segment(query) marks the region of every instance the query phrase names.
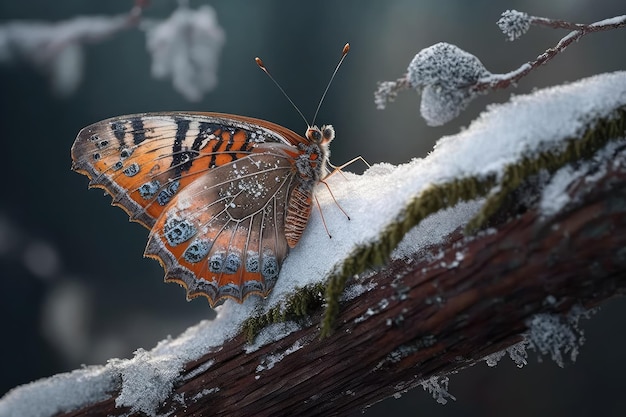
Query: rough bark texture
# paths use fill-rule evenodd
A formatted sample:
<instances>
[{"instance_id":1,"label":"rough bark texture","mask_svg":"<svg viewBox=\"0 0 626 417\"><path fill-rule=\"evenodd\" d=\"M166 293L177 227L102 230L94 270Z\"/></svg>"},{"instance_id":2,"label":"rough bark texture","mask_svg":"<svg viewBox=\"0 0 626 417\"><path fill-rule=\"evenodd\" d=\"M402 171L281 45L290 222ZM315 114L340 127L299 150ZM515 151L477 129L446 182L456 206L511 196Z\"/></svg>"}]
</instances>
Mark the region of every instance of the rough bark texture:
<instances>
[{"instance_id":1,"label":"rough bark texture","mask_svg":"<svg viewBox=\"0 0 626 417\"><path fill-rule=\"evenodd\" d=\"M575 201L553 218L543 219L535 207L511 218L511 206L494 228L467 239L459 231L440 247L431 248L431 256L421 256L413 260L395 261L363 282L375 284L376 288L342 304L334 335L321 341L318 336L321 312L312 318L312 324L250 354L244 354L245 337L240 336L226 343L221 349L187 365L186 372L189 376L162 407L161 412L175 411L176 415L273 415L345 415L418 384L422 380L466 367L491 353L518 342L526 328L525 321L537 313L567 313L575 304L592 307L613 296L623 294L626 287L626 169L615 161L599 182L589 183L583 178L568 188ZM120 415L129 411L115 407L114 392L111 399L65 415ZM270 368L271 355L282 355L282 360ZM195 372L209 361L215 361L205 372Z\"/></svg>"}]
</instances>

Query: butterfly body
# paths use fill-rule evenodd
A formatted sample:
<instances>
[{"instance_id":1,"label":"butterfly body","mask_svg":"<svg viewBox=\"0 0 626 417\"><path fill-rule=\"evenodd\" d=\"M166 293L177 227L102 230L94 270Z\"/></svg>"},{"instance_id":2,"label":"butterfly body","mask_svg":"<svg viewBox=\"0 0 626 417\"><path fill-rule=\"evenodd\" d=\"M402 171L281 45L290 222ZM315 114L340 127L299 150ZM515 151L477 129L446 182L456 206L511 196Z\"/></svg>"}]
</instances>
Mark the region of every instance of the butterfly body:
<instances>
[{"instance_id":1,"label":"butterfly body","mask_svg":"<svg viewBox=\"0 0 626 417\"><path fill-rule=\"evenodd\" d=\"M123 208L131 219L151 229L145 255L159 260L165 270L165 280L179 283L186 288L188 297L205 296L213 307L228 297L240 302L251 294L267 295L275 284L281 265L289 250L297 244L306 226L310 213L314 188L327 173L328 145L335 135L331 126L309 127L304 137L279 125L258 119L218 113L181 113L149 113L116 117L96 123L81 130L72 148L73 169L88 176L91 186L105 189L113 198L113 204Z\"/></svg>"}]
</instances>

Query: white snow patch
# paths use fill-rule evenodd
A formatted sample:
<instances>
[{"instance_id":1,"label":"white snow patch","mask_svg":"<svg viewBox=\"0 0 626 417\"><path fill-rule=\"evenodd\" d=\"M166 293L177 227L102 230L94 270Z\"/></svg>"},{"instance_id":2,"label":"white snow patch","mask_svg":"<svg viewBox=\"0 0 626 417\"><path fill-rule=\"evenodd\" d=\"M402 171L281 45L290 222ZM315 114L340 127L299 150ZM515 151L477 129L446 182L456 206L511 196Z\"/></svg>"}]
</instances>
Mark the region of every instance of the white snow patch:
<instances>
[{"instance_id":1,"label":"white snow patch","mask_svg":"<svg viewBox=\"0 0 626 417\"><path fill-rule=\"evenodd\" d=\"M557 213L570 202L570 198L566 191L568 186L570 185L576 172L581 170L576 170L571 166L568 165L558 170L552 177L550 181L543 191L540 205L540 209L543 215L547 216L551 216Z\"/></svg>"},{"instance_id":2,"label":"white snow patch","mask_svg":"<svg viewBox=\"0 0 626 417\"><path fill-rule=\"evenodd\" d=\"M391 254L391 259L401 259L413 255L428 246L441 244L448 235L465 224L476 214L484 202L483 198L475 201L461 202L451 208L439 211L428 216L409 232L405 235L399 245Z\"/></svg>"},{"instance_id":3,"label":"white snow patch","mask_svg":"<svg viewBox=\"0 0 626 417\"><path fill-rule=\"evenodd\" d=\"M119 374L112 367L95 366L60 374L15 388L7 393L0 401L0 417L17 416L43 417L78 408L85 404L94 403L109 398L109 393L119 387L118 378Z\"/></svg>"},{"instance_id":4,"label":"white snow patch","mask_svg":"<svg viewBox=\"0 0 626 417\"><path fill-rule=\"evenodd\" d=\"M188 374L183 377L182 379L186 381L192 379L205 372L216 363L215 362L214 360L209 360L188 373Z\"/></svg>"},{"instance_id":5,"label":"white snow patch","mask_svg":"<svg viewBox=\"0 0 626 417\"><path fill-rule=\"evenodd\" d=\"M588 184L593 184L606 175L606 167L602 162L612 160L612 155L616 152L618 147L623 145L625 140L623 138L609 143L588 161L581 162L577 168L567 165L557 171L543 190L540 205L541 214L548 217L560 212L571 200L571 198L567 191L569 186L574 182L583 177Z\"/></svg>"},{"instance_id":6,"label":"white snow patch","mask_svg":"<svg viewBox=\"0 0 626 417\"><path fill-rule=\"evenodd\" d=\"M113 359L103 366L97 366L57 375L15 388L0 399L0 416L49 416L109 398L111 393L119 389L121 393L116 400L116 405L131 407L131 413L142 411L150 416L155 416L161 401L170 395L174 383L179 379L184 364L197 359L235 335L245 319L252 315L255 307L250 299L240 305L229 303L217 308L218 314L214 321L203 321L187 330L177 338L163 340L149 352L140 348L132 359Z\"/></svg>"},{"instance_id":7,"label":"white snow patch","mask_svg":"<svg viewBox=\"0 0 626 417\"><path fill-rule=\"evenodd\" d=\"M620 15L622 16L617 16L610 18L605 19L597 22L592 23L590 26L601 26L618 25L623 23L626 22L626 15Z\"/></svg>"},{"instance_id":8,"label":"white snow patch","mask_svg":"<svg viewBox=\"0 0 626 417\"><path fill-rule=\"evenodd\" d=\"M389 306L389 301L385 298L381 299L375 308L368 308L366 312L362 315L353 320L356 325L357 324L365 321L371 317L379 313L385 309Z\"/></svg>"},{"instance_id":9,"label":"white snow patch","mask_svg":"<svg viewBox=\"0 0 626 417\"><path fill-rule=\"evenodd\" d=\"M287 356L299 350L305 346L301 340L297 340L294 344L283 352L266 356L258 366L257 365L256 372L258 373L267 370L272 369L275 365L281 361Z\"/></svg>"},{"instance_id":10,"label":"white snow patch","mask_svg":"<svg viewBox=\"0 0 626 417\"><path fill-rule=\"evenodd\" d=\"M341 301L348 301L353 299L359 296L364 293L372 290L377 287L378 283L371 281L365 284L361 283L357 283L353 284L346 288L342 296Z\"/></svg>"},{"instance_id":11,"label":"white snow patch","mask_svg":"<svg viewBox=\"0 0 626 417\"><path fill-rule=\"evenodd\" d=\"M215 388L206 389L202 390L192 397L192 401L196 402L197 401L202 398L206 396L220 391L221 390L217 387L213 387Z\"/></svg>"}]
</instances>

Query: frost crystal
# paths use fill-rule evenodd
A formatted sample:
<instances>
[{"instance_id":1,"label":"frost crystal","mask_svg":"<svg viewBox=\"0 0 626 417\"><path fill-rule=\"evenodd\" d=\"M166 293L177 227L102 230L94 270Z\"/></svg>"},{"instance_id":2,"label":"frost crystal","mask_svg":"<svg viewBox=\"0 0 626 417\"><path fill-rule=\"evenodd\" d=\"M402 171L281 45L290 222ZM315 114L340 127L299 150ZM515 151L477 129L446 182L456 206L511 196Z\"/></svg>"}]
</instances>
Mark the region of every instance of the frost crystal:
<instances>
[{"instance_id":1,"label":"frost crystal","mask_svg":"<svg viewBox=\"0 0 626 417\"><path fill-rule=\"evenodd\" d=\"M390 81L378 82L378 88L374 94L375 98L375 105L378 110L385 110L387 102L392 102L396 99L398 92L402 89L397 82Z\"/></svg>"},{"instance_id":2,"label":"frost crystal","mask_svg":"<svg viewBox=\"0 0 626 417\"><path fill-rule=\"evenodd\" d=\"M502 350L493 353L484 357L484 359L489 367L493 367L508 353L511 359L516 364L518 368L522 368L523 366L527 364L527 357L526 346L530 343L523 339L522 341Z\"/></svg>"},{"instance_id":3,"label":"frost crystal","mask_svg":"<svg viewBox=\"0 0 626 417\"><path fill-rule=\"evenodd\" d=\"M563 356L569 353L570 359L574 362L579 352L578 348L584 343L583 331L578 328L578 319L585 313L581 313L580 309L573 309L568 316L564 318L558 315L548 314L537 314L530 318L526 323L529 328L528 332L525 336L530 346L543 355L550 354L551 358L561 367L565 366Z\"/></svg>"},{"instance_id":4,"label":"frost crystal","mask_svg":"<svg viewBox=\"0 0 626 417\"><path fill-rule=\"evenodd\" d=\"M509 41L513 41L527 32L530 27L531 22L531 18L528 14L514 10L508 10L502 13L501 18L496 22L500 29L505 35Z\"/></svg>"},{"instance_id":5,"label":"frost crystal","mask_svg":"<svg viewBox=\"0 0 626 417\"><path fill-rule=\"evenodd\" d=\"M527 364L527 360L528 354L525 347L529 344L525 340L518 343L507 348L506 350L509 354L510 358L514 361L518 368L522 368L523 366Z\"/></svg>"},{"instance_id":6,"label":"frost crystal","mask_svg":"<svg viewBox=\"0 0 626 417\"><path fill-rule=\"evenodd\" d=\"M447 397L455 401L457 399L448 392L448 387L449 377L442 377L434 376L430 378L421 382L421 384L424 390L432 394L434 399L440 404L444 405L448 402Z\"/></svg>"},{"instance_id":7,"label":"frost crystal","mask_svg":"<svg viewBox=\"0 0 626 417\"><path fill-rule=\"evenodd\" d=\"M493 367L497 365L497 364L500 360L506 353L505 349L500 351L498 351L486 356L484 359L489 367Z\"/></svg>"},{"instance_id":8,"label":"frost crystal","mask_svg":"<svg viewBox=\"0 0 626 417\"><path fill-rule=\"evenodd\" d=\"M407 77L411 86L422 93L420 112L428 124L432 126L441 125L457 117L460 113L477 95L471 88L480 78L490 75L478 58L453 45L446 43L438 43L419 52L413 59L408 68Z\"/></svg>"},{"instance_id":9,"label":"frost crystal","mask_svg":"<svg viewBox=\"0 0 626 417\"><path fill-rule=\"evenodd\" d=\"M217 73L218 59L225 40L224 32L218 23L214 10L210 6L206 5L194 10L181 6L168 19L156 24L149 25L146 29L147 47L152 56L152 73L155 78L164 78L171 77L175 89L191 101L200 101L204 93L214 88L217 82Z\"/></svg>"}]
</instances>

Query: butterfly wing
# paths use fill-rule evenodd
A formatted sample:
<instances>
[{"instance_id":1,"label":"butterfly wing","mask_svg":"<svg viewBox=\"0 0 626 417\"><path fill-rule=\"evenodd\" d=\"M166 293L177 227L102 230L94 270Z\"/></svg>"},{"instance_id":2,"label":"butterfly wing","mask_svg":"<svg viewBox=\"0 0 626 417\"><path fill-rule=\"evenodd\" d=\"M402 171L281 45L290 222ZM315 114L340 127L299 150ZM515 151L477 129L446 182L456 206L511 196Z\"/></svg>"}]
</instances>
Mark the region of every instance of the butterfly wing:
<instances>
[{"instance_id":1,"label":"butterfly wing","mask_svg":"<svg viewBox=\"0 0 626 417\"><path fill-rule=\"evenodd\" d=\"M166 270L166 281L177 282L186 287L188 298L205 295L213 307L227 297L241 301L249 294L267 295L272 288L288 249L285 226L290 197L298 183L295 162L301 152L298 147L309 142L290 130L278 125L257 119L217 113L148 113L117 117L99 122L85 128L80 132L72 148L73 169L88 176L91 186L105 189L113 198L113 203L125 210L131 219L152 230L145 255L158 259Z\"/></svg>"},{"instance_id":2,"label":"butterfly wing","mask_svg":"<svg viewBox=\"0 0 626 417\"><path fill-rule=\"evenodd\" d=\"M254 153L214 169L179 192L156 222L151 232L145 254L159 260L166 272L165 281L176 282L186 287L188 299L204 295L213 307L226 298L232 298L240 302L250 294L267 295L273 287L279 272L280 266L288 251L284 227L287 204L291 192L297 183L293 158L284 152L285 147L277 144L263 144L256 149Z\"/></svg>"},{"instance_id":3,"label":"butterfly wing","mask_svg":"<svg viewBox=\"0 0 626 417\"><path fill-rule=\"evenodd\" d=\"M90 180L90 187L102 188L113 196L113 203L126 211L132 221L136 221L150 229L174 196L187 186L213 169L249 155L258 144L275 142L291 145L304 141L302 137L288 129L275 124L252 118L216 113L147 113L112 118L93 124L81 130L72 148L73 169L88 176Z\"/></svg>"}]
</instances>

